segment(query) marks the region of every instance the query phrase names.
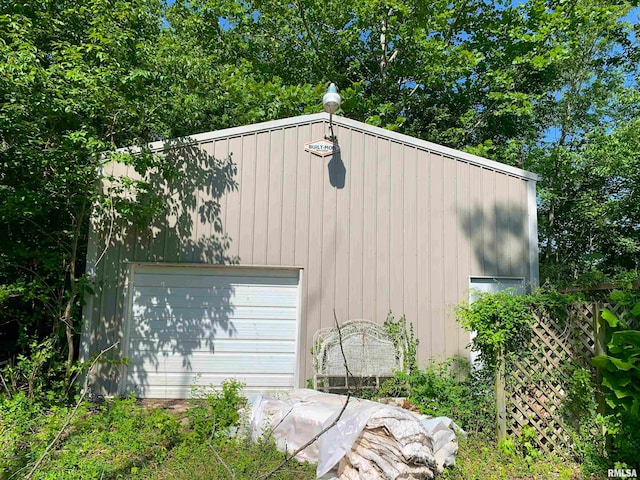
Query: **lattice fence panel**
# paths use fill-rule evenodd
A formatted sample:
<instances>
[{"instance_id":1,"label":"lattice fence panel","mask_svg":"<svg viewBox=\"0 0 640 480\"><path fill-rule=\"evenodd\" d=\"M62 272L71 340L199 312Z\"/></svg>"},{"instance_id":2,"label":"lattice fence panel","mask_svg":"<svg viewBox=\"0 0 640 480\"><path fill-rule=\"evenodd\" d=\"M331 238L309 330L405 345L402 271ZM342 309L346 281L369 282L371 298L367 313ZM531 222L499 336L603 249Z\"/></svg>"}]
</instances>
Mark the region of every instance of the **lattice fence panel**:
<instances>
[{"instance_id":1,"label":"lattice fence panel","mask_svg":"<svg viewBox=\"0 0 640 480\"><path fill-rule=\"evenodd\" d=\"M545 314L535 315L532 324L532 335L529 355L516 361L505 375L506 434L520 436L525 426L535 428L537 445L541 451L563 455L572 449L571 438L563 410L563 404L567 394L565 386L574 363L590 368L590 359L597 354L597 342L595 325L599 320L599 312L604 306L622 315L619 306L598 303L590 304L582 303L570 306L564 319L560 320L552 318Z\"/></svg>"}]
</instances>

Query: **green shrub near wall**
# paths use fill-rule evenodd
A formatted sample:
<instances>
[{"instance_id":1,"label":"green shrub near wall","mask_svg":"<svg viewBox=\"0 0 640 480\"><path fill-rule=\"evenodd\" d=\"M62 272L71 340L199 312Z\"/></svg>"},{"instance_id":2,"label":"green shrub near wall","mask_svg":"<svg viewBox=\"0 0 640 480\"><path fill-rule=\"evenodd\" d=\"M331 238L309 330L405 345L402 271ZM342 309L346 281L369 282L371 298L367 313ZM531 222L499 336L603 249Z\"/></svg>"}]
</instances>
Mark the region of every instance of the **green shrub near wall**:
<instances>
[{"instance_id":1,"label":"green shrub near wall","mask_svg":"<svg viewBox=\"0 0 640 480\"><path fill-rule=\"evenodd\" d=\"M565 387L566 395L562 411L567 423L572 426L576 454L590 472L601 472L605 465L611 468L616 464L638 467L640 446L640 330L640 292L633 289L613 290L608 301L615 303L621 311L629 311L624 322L609 310L603 310L602 317L608 324L606 343L607 354L594 358L593 363L601 372L601 384L597 383L592 371L585 366L577 363L568 367ZM530 325L533 310L539 313L545 311L560 322L567 318L570 306L575 302L584 300L584 296L563 294L552 291L540 290L529 296L516 296L507 291L494 294L482 294L471 304L464 301L457 309L458 320L465 329L477 332L472 344L472 350L478 351L483 364L490 375L495 375L504 351L504 363L528 354ZM598 408L596 400L599 390L603 393L606 404Z\"/></svg>"},{"instance_id":2,"label":"green shrub near wall","mask_svg":"<svg viewBox=\"0 0 640 480\"><path fill-rule=\"evenodd\" d=\"M486 375L486 371L471 371L469 361L459 357L454 357L441 362L430 362L422 369L415 369L410 373L398 372L395 377L386 381L381 387L379 397L406 397L421 413L433 416L445 416L451 418L462 428L468 432L489 439L493 438L495 427L495 412L492 379Z\"/></svg>"}]
</instances>

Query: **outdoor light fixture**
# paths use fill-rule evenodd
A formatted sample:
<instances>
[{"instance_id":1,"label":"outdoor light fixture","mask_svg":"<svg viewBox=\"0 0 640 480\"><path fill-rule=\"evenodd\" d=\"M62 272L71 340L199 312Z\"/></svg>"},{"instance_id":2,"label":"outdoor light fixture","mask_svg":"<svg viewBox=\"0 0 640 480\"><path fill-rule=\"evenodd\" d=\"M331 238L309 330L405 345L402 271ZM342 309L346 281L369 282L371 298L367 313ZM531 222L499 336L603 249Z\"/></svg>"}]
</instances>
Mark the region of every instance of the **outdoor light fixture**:
<instances>
[{"instance_id":1,"label":"outdoor light fixture","mask_svg":"<svg viewBox=\"0 0 640 480\"><path fill-rule=\"evenodd\" d=\"M335 141L335 136L333 132L332 115L339 109L341 101L341 96L340 96L334 83L331 83L323 96L323 107L325 111L330 114L329 123L329 127L331 135L325 138L331 141Z\"/></svg>"},{"instance_id":2,"label":"outdoor light fixture","mask_svg":"<svg viewBox=\"0 0 640 480\"><path fill-rule=\"evenodd\" d=\"M334 83L331 83L327 89L323 97L323 107L325 111L331 115L335 113L339 109L341 101L341 96L340 96Z\"/></svg>"}]
</instances>

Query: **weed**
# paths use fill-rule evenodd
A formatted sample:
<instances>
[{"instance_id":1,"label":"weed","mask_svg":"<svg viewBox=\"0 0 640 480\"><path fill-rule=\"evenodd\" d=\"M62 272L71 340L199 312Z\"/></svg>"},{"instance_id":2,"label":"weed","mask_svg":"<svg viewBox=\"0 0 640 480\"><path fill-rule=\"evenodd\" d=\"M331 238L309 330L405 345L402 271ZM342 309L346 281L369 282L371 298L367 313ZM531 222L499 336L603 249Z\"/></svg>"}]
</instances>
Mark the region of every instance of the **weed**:
<instances>
[{"instance_id":1,"label":"weed","mask_svg":"<svg viewBox=\"0 0 640 480\"><path fill-rule=\"evenodd\" d=\"M405 371L411 372L417 369L417 349L419 342L414 332L413 324L407 325L405 314L396 320L390 310L384 322L383 326L385 330L392 338L398 355L401 353Z\"/></svg>"},{"instance_id":2,"label":"weed","mask_svg":"<svg viewBox=\"0 0 640 480\"><path fill-rule=\"evenodd\" d=\"M552 455L546 456L539 455L534 458L527 459L518 453L520 440L506 439L501 442L497 449L493 443L470 435L467 439L460 439L459 453L456 459L456 465L445 470L441 478L445 480L510 480L514 479L539 480L546 480L552 478L560 480L576 480L590 477L582 477L578 465L558 458Z\"/></svg>"},{"instance_id":3,"label":"weed","mask_svg":"<svg viewBox=\"0 0 640 480\"><path fill-rule=\"evenodd\" d=\"M161 461L178 439L179 425L177 418L160 409L149 409L136 405L134 397L121 400L116 399L90 411L88 404L81 405L67 430L33 478L60 479L87 479L112 478L126 474L150 461ZM13 417L2 417L3 435L10 438L5 444L10 457L4 453L1 478L8 478L20 472L38 458L60 429L70 413L71 408L54 406L46 411L24 401L24 397L14 396L11 407L3 406L3 413L14 411Z\"/></svg>"},{"instance_id":4,"label":"weed","mask_svg":"<svg viewBox=\"0 0 640 480\"><path fill-rule=\"evenodd\" d=\"M246 400L241 394L244 385L236 380L225 380L220 389L192 389L192 407L187 412L194 435L201 440L212 438L220 440L230 437L232 427L237 426L239 419L238 410L246 404Z\"/></svg>"},{"instance_id":5,"label":"weed","mask_svg":"<svg viewBox=\"0 0 640 480\"><path fill-rule=\"evenodd\" d=\"M383 384L380 391L380 396L406 396L422 413L434 416L446 416L451 418L469 432L483 435L489 438L493 436L495 428L495 414L493 390L490 377L483 371L471 371L469 362L459 357L454 357L440 363L432 362L423 369L417 369L410 373L399 372L394 377Z\"/></svg>"}]
</instances>

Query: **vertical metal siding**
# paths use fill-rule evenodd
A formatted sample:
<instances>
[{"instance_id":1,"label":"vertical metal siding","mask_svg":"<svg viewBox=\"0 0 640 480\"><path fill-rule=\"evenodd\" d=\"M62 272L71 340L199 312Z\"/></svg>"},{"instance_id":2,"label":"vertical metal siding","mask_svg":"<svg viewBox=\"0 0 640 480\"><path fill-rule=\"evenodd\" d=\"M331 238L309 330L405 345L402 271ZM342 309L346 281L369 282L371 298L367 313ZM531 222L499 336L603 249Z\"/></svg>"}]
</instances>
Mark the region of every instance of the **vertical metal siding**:
<instances>
[{"instance_id":1,"label":"vertical metal siding","mask_svg":"<svg viewBox=\"0 0 640 480\"><path fill-rule=\"evenodd\" d=\"M444 158L430 154L429 159L430 174L426 186L429 191L429 211L428 216L429 234L429 242L428 251L430 256L429 269L426 273L430 279L430 309L431 315L428 319L431 325L431 332L429 340L431 352L435 355L445 356L446 331L445 324L446 307L445 302L445 271L447 267L444 256L445 238L449 239L452 233L444 231L444 221L445 215L443 202L444 196Z\"/></svg>"},{"instance_id":2,"label":"vertical metal siding","mask_svg":"<svg viewBox=\"0 0 640 480\"><path fill-rule=\"evenodd\" d=\"M375 309L373 318L384 319L389 307L389 289L391 279L389 273L390 260L389 255L389 197L390 191L389 140L377 138L376 173L376 182L373 194L376 199L375 234L375 256L376 268L374 298Z\"/></svg>"},{"instance_id":3,"label":"vertical metal siding","mask_svg":"<svg viewBox=\"0 0 640 480\"><path fill-rule=\"evenodd\" d=\"M363 200L362 208L363 224L362 269L362 295L361 300L362 306L361 315L354 316L370 319L375 319L376 300L375 296L376 292L377 258L376 254L377 228L376 222L377 154L377 148L376 137L364 134L364 155L362 159L364 171ZM356 162L360 159L353 158L351 162Z\"/></svg>"},{"instance_id":4,"label":"vertical metal siding","mask_svg":"<svg viewBox=\"0 0 640 480\"><path fill-rule=\"evenodd\" d=\"M506 275L528 277L530 251L528 242L527 181L482 167L344 126L334 128L341 147L340 158L346 171L343 189L330 184L328 165L332 156L320 157L304 151L304 144L329 135L327 121L316 122L220 139L200 146L204 151L221 159L230 154L237 166L238 190L228 193L222 201L223 233L231 240L225 255L244 265L298 266L303 268L300 381L312 375L311 338L317 329L333 325L333 310L341 321L360 317L382 322L390 308L397 318L404 313L420 338L419 359L463 353L469 338L455 323L453 307L468 296L468 276ZM216 263L210 249L184 250L182 243L203 243L219 235L211 225L202 222L197 209L212 197L205 191L198 194L194 210L188 213L194 225L189 239L178 239L178 230L160 225L129 240L114 237L95 273L106 280L92 309L93 337L99 347L117 337L125 306L123 283L127 261L192 262ZM167 223L172 227L178 219L170 218Z\"/></svg>"},{"instance_id":5,"label":"vertical metal siding","mask_svg":"<svg viewBox=\"0 0 640 480\"><path fill-rule=\"evenodd\" d=\"M418 192L416 157L416 149L403 147L401 151L403 155L403 163L401 171L403 176L402 188L398 192L402 199L402 208L396 215L402 212L403 220L403 227L401 233L403 262L402 266L403 290L403 305L401 310L396 310L394 306L391 307L397 314L404 313L416 326L420 317L419 313L418 300L422 287L418 283L418 208L417 204Z\"/></svg>"},{"instance_id":6,"label":"vertical metal siding","mask_svg":"<svg viewBox=\"0 0 640 480\"><path fill-rule=\"evenodd\" d=\"M389 278L395 281L389 282L388 299L389 308L398 314L405 312L404 281L405 254L403 238L405 234L404 213L404 168L405 160L402 145L396 142L391 142L389 188L390 195L389 222L389 249L390 253Z\"/></svg>"},{"instance_id":7,"label":"vertical metal siding","mask_svg":"<svg viewBox=\"0 0 640 480\"><path fill-rule=\"evenodd\" d=\"M430 190L428 186L430 182L430 169L431 165L429 153L416 149L417 177L416 175L417 191L417 280L418 316L416 320L408 318L408 321L413 322L420 342L420 351L423 359L434 352L431 342L433 335L431 306L432 302L430 269L432 252L429 239L430 229Z\"/></svg>"},{"instance_id":8,"label":"vertical metal siding","mask_svg":"<svg viewBox=\"0 0 640 480\"><path fill-rule=\"evenodd\" d=\"M347 263L349 272L349 284L347 301L349 306L347 317L354 319L363 314L363 306L364 274L363 270L364 226L364 209L365 199L364 192L366 168L364 154L364 144L365 136L352 133L350 140L350 146L347 159L342 161L348 165L345 189L349 195L349 226L348 231L350 256Z\"/></svg>"}]
</instances>

